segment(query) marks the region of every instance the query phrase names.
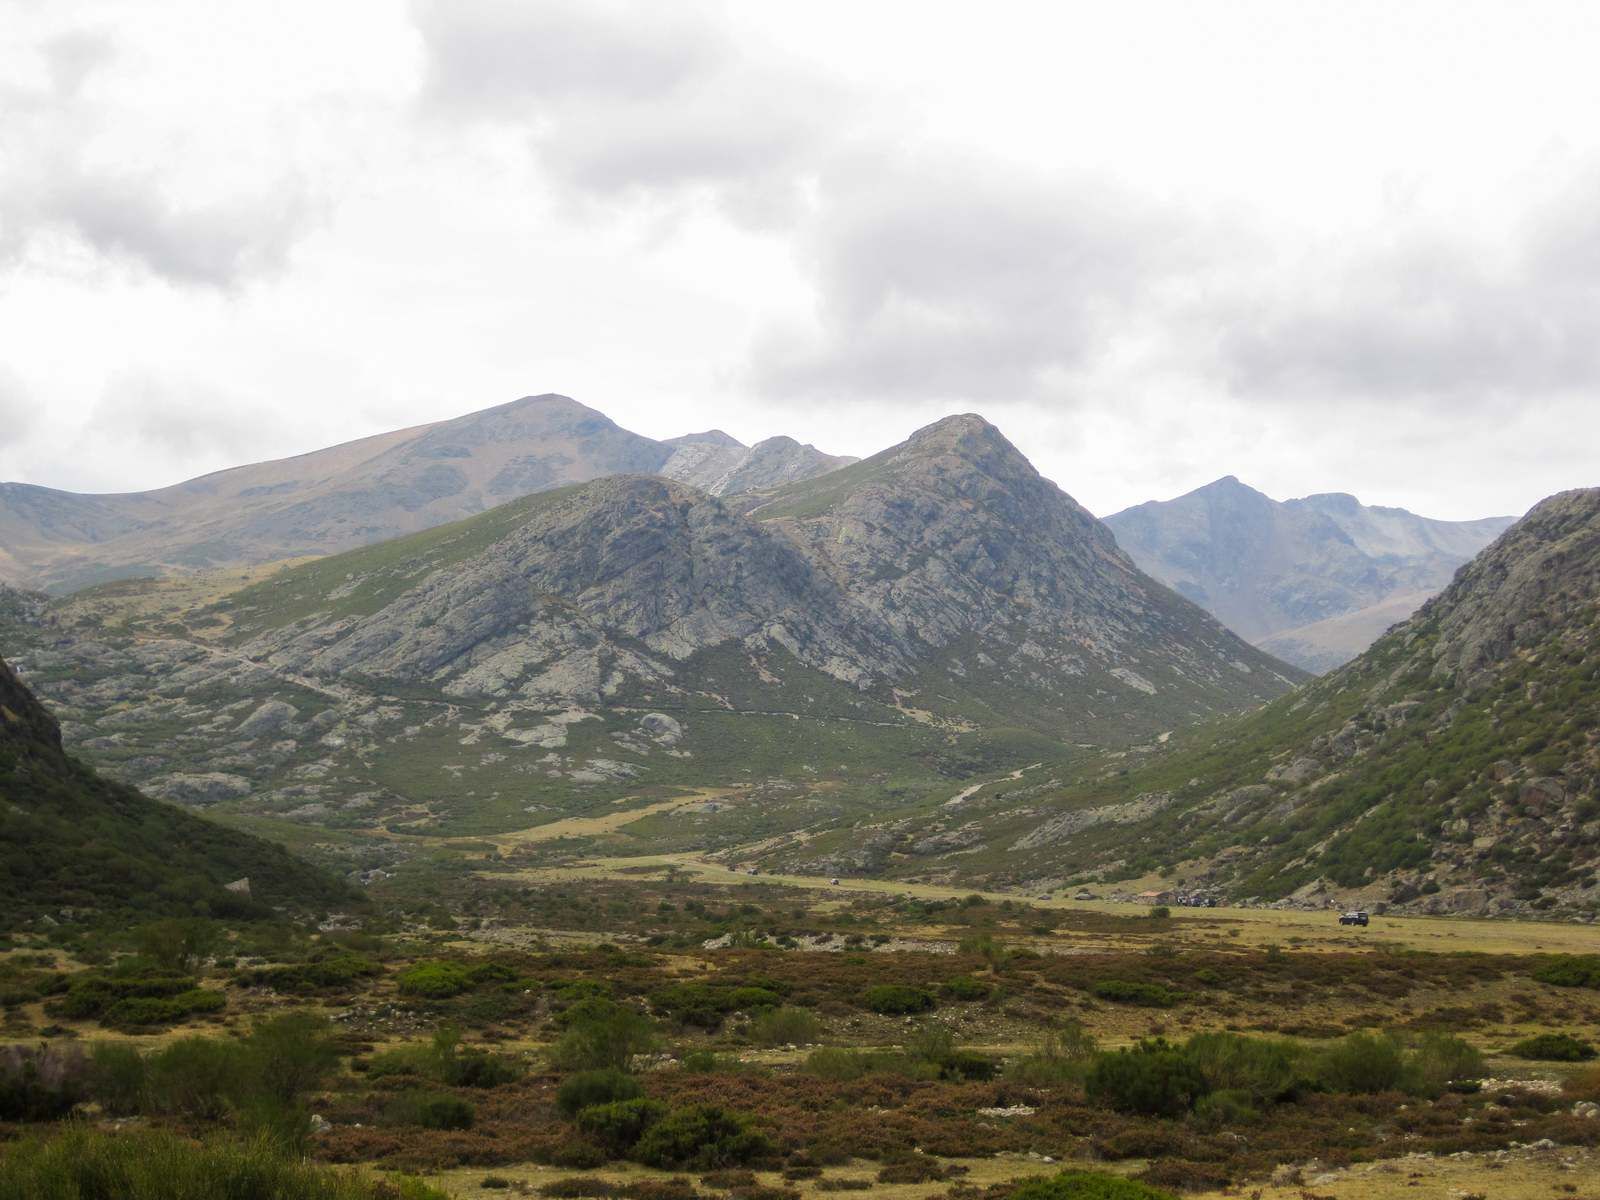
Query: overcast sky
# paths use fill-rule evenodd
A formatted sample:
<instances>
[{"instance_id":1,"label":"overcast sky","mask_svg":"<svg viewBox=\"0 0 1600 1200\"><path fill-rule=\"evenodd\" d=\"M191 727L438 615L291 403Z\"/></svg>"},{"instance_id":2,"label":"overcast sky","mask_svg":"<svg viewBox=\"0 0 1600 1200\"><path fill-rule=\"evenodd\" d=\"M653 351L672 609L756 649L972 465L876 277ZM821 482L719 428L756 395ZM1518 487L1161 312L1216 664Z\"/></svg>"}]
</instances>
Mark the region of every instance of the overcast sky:
<instances>
[{"instance_id":1,"label":"overcast sky","mask_svg":"<svg viewBox=\"0 0 1600 1200\"><path fill-rule=\"evenodd\" d=\"M949 411L983 412L1050 476L1097 513L1176 494L1230 472L1278 497L1336 490L1446 518L1517 512L1559 488L1600 484L1600 11L1594 2L1195 0L1101 3L614 0L163 0L153 3L0 0L0 477L79 490L129 490L489 406L528 393L562 391L653 437L719 426L747 442L783 432L837 453L869 454Z\"/></svg>"}]
</instances>

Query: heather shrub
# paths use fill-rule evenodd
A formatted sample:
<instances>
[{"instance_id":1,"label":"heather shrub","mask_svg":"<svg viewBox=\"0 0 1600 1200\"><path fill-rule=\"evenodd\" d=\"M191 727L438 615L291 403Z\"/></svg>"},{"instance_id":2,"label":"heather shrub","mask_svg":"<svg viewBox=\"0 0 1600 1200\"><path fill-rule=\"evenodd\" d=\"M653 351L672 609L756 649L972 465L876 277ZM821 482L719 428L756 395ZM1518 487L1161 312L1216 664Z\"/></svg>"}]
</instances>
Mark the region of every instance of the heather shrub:
<instances>
[{"instance_id":1,"label":"heather shrub","mask_svg":"<svg viewBox=\"0 0 1600 1200\"><path fill-rule=\"evenodd\" d=\"M391 1176L379 1184L353 1172L335 1171L281 1155L269 1144L222 1141L199 1143L162 1131L140 1130L111 1134L76 1129L55 1138L27 1140L8 1146L0 1176L0 1200L204 1200L260 1198L275 1200L448 1200L443 1194L416 1181Z\"/></svg>"},{"instance_id":2,"label":"heather shrub","mask_svg":"<svg viewBox=\"0 0 1600 1200\"><path fill-rule=\"evenodd\" d=\"M1055 1176L1026 1181L1010 1193L1008 1200L1176 1200L1171 1194L1130 1179L1098 1172L1070 1171Z\"/></svg>"}]
</instances>

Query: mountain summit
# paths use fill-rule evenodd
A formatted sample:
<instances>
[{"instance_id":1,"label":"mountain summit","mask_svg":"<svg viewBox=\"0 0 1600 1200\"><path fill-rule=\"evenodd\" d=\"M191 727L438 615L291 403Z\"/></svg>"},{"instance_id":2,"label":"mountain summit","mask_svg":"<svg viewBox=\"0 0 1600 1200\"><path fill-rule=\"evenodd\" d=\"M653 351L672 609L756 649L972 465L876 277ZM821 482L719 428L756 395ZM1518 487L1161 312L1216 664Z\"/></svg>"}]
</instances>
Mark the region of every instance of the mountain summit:
<instances>
[{"instance_id":1,"label":"mountain summit","mask_svg":"<svg viewBox=\"0 0 1600 1200\"><path fill-rule=\"evenodd\" d=\"M526 397L454 419L386 433L290 458L224 470L153 492L90 496L19 484L0 484L0 581L64 592L107 579L331 554L448 523L536 492L616 474L663 474L719 494L781 483L826 471L848 462L783 438L747 448L720 432L662 443L624 430L601 413L559 394Z\"/></svg>"},{"instance_id":2,"label":"mountain summit","mask_svg":"<svg viewBox=\"0 0 1600 1200\"><path fill-rule=\"evenodd\" d=\"M875 457L783 486L720 496L654 475L621 475L533 494L466 520L282 570L128 643L93 619L94 595L59 602L51 611L67 626L84 613L86 667L70 638L43 640L29 658L44 687L78 717L74 734L160 796L344 825L400 812L429 829L524 828L528 811L573 811L656 784L702 787L768 782L789 792L809 782L869 808L895 788L940 789L948 777L1150 738L1202 718L1251 708L1282 694L1302 678L1136 568L1107 529L978 416L941 420ZM805 806L789 805L784 820L809 820Z\"/></svg>"},{"instance_id":3,"label":"mountain summit","mask_svg":"<svg viewBox=\"0 0 1600 1200\"><path fill-rule=\"evenodd\" d=\"M1454 571L1501 533L1514 518L1500 517L1461 522L1431 520L1397 508L1364 506L1351 494L1331 493L1278 502L1229 475L1173 500L1142 504L1105 518L1119 542L1139 566L1207 609L1234 630L1264 649L1311 671L1325 671L1346 661L1448 583Z\"/></svg>"}]
</instances>

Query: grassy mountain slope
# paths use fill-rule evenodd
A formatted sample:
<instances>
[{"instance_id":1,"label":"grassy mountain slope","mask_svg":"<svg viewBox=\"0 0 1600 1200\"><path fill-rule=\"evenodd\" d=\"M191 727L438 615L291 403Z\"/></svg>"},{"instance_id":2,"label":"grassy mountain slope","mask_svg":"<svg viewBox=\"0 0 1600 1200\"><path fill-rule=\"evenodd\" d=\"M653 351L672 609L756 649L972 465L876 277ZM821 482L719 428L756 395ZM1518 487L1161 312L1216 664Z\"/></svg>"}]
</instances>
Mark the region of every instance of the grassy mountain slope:
<instances>
[{"instance_id":1,"label":"grassy mountain slope","mask_svg":"<svg viewBox=\"0 0 1600 1200\"><path fill-rule=\"evenodd\" d=\"M960 870L1035 882L1127 879L1153 874L1246 897L1387 902L1436 911L1600 911L1600 489L1564 493L1543 502L1462 570L1448 588L1350 664L1253 714L1129 759L1102 763L1093 776L1023 803L1019 788L996 788L974 799L961 818L984 823L982 846L962 859ZM935 863L908 859L904 869L928 871Z\"/></svg>"},{"instance_id":2,"label":"grassy mountain slope","mask_svg":"<svg viewBox=\"0 0 1600 1200\"><path fill-rule=\"evenodd\" d=\"M105 779L63 752L56 722L0 660L0 912L7 927L41 915L57 915L66 908L112 914L206 913L248 915L264 904L317 908L349 898L342 885L275 845L222 827ZM225 891L223 885L243 877L249 877L253 901Z\"/></svg>"}]
</instances>

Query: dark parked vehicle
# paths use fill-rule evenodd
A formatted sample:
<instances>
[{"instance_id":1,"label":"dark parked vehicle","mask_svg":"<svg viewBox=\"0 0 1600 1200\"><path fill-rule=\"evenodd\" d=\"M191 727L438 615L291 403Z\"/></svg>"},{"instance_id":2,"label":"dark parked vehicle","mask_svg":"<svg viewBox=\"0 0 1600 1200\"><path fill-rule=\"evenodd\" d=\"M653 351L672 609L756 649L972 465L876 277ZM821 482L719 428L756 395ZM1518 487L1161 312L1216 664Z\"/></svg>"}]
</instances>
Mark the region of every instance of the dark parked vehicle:
<instances>
[{"instance_id":1,"label":"dark parked vehicle","mask_svg":"<svg viewBox=\"0 0 1600 1200\"><path fill-rule=\"evenodd\" d=\"M1360 926L1365 927L1369 925L1369 914L1365 911L1353 911L1342 913L1339 918L1340 925Z\"/></svg>"}]
</instances>

